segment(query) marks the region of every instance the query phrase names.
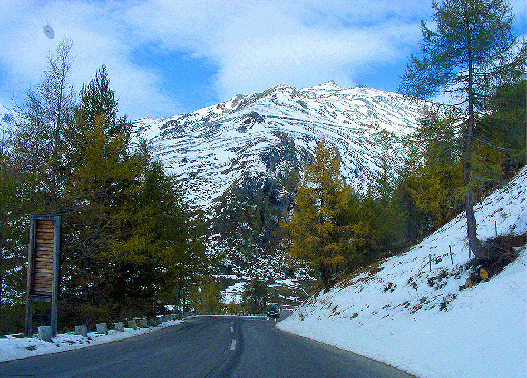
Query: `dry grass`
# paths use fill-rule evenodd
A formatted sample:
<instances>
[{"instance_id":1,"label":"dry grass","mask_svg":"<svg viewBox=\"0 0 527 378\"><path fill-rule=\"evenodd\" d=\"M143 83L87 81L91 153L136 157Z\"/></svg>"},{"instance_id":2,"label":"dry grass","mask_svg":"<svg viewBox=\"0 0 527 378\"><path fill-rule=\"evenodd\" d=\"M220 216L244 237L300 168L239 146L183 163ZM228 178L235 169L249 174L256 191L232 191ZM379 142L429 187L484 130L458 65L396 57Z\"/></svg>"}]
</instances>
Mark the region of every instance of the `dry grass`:
<instances>
[{"instance_id":1,"label":"dry grass","mask_svg":"<svg viewBox=\"0 0 527 378\"><path fill-rule=\"evenodd\" d=\"M487 239L483 244L483 248L488 259L481 266L487 271L489 278L501 272L503 268L515 260L518 256L518 248L527 245L527 233L522 235L512 235L500 236L491 239Z\"/></svg>"}]
</instances>

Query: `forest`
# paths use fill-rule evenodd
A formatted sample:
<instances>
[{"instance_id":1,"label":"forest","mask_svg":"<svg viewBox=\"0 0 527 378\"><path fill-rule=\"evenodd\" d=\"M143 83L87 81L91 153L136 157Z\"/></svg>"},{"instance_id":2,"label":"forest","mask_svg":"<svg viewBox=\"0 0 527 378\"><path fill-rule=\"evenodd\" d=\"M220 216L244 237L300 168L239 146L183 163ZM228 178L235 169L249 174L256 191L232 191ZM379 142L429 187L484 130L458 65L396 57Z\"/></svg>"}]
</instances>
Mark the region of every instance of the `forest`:
<instances>
[{"instance_id":1,"label":"forest","mask_svg":"<svg viewBox=\"0 0 527 378\"><path fill-rule=\"evenodd\" d=\"M212 264L205 254L200 218L201 214L186 206L176 182L166 174L160 162L153 157L146 142L132 137L132 123L125 117L118 117L118 103L105 67L99 69L90 83L81 88L78 101L69 81L72 62L72 41L63 39L55 54L50 54L43 80L29 94L10 138L4 138L0 151L1 186L0 191L0 304L1 332L19 330L23 322L29 216L33 214L62 214L61 271L59 321L62 327L71 327L73 322L92 325L96 322L162 313L166 303L183 308ZM34 322L45 322L49 312L46 303L36 303Z\"/></svg>"}]
</instances>

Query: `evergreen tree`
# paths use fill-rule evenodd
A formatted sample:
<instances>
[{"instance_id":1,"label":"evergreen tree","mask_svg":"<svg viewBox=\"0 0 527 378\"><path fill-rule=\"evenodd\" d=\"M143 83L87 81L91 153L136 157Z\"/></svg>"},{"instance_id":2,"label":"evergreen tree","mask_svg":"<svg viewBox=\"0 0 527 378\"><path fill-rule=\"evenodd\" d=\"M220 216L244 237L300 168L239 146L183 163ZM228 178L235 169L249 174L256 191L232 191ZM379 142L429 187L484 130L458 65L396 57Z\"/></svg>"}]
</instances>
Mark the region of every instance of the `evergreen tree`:
<instances>
[{"instance_id":1,"label":"evergreen tree","mask_svg":"<svg viewBox=\"0 0 527 378\"><path fill-rule=\"evenodd\" d=\"M505 0L444 0L440 5L433 3L435 30L430 29L422 21L422 34L421 57L412 56L402 81L401 91L406 94L422 97L429 97L441 91L452 93L457 96L466 107L464 119L462 165L465 194L465 207L467 222L467 232L470 249L478 259L484 259L476 233L476 222L473 209L474 201L473 194L474 183L472 171L472 146L478 111L482 110L487 96L491 91L493 85L511 75L510 63L514 62L514 46L516 41L512 33L512 17L510 7Z\"/></svg>"},{"instance_id":2,"label":"evergreen tree","mask_svg":"<svg viewBox=\"0 0 527 378\"><path fill-rule=\"evenodd\" d=\"M144 179L134 206L127 206L129 213L135 214L130 229L134 231L128 236L128 241L119 247L122 254L135 261L138 271L145 271L144 280L141 284L142 290L147 292L148 296L153 300L171 304L182 305L193 290L200 285L210 289L207 275L209 268L210 261L205 254L201 238L205 230L199 230L200 215L194 213L184 205L181 194L174 179L166 175L161 164L156 161L151 161L144 174Z\"/></svg>"},{"instance_id":3,"label":"evergreen tree","mask_svg":"<svg viewBox=\"0 0 527 378\"><path fill-rule=\"evenodd\" d=\"M203 248L202 217L184 204L174 179L166 175L161 164L153 160L145 142L133 145L131 137L132 124L124 117L118 118L118 104L104 67L97 71L94 79L82 89L80 102L72 118L72 98L66 100L69 47L62 44L57 58L50 59L49 76L36 92L31 93L21 121L17 126L9 150L3 142L0 151L0 221L0 262L2 269L0 280L0 311L4 296L18 295L23 290L24 270L20 269L27 253L27 214L56 211L63 214L62 230L60 324L71 325L71 319L89 324L99 321L109 321L119 316L135 316L164 311L163 304L185 305L190 293L207 274L210 262Z\"/></svg>"},{"instance_id":4,"label":"evergreen tree","mask_svg":"<svg viewBox=\"0 0 527 378\"><path fill-rule=\"evenodd\" d=\"M402 249L410 245L415 244L418 240L432 231L432 223L430 215L425 211L418 207L412 191L410 180L410 173L403 171L400 178L397 182L393 196L393 203L394 207L400 216L398 247Z\"/></svg>"},{"instance_id":5,"label":"evergreen tree","mask_svg":"<svg viewBox=\"0 0 527 378\"><path fill-rule=\"evenodd\" d=\"M78 119L78 132L73 144L72 157L70 161L71 176L65 191L65 197L69 204L64 214L63 232L65 236L62 261L63 269L68 272L64 280L64 304L75 302L84 303L80 307L89 318L85 320L91 324L100 313L114 313L119 310L115 300L119 291L114 290L121 281L116 278L120 272L118 263L121 256L116 256L114 249L126 240L129 230L125 225L131 215L125 211L125 205L132 200L139 182L143 162L139 156L130 156L129 151L128 138L122 135L111 137L105 133L105 127L101 124L102 117L96 117L95 124L84 124Z\"/></svg>"},{"instance_id":6,"label":"evergreen tree","mask_svg":"<svg viewBox=\"0 0 527 378\"><path fill-rule=\"evenodd\" d=\"M214 280L209 278L210 279L203 279L201 283L197 286L193 292L192 297L192 306L195 312L199 314L218 314L222 311L221 296L221 291L219 285Z\"/></svg>"},{"instance_id":7,"label":"evergreen tree","mask_svg":"<svg viewBox=\"0 0 527 378\"><path fill-rule=\"evenodd\" d=\"M265 311L267 306L268 292L267 286L265 282L255 278L252 278L250 282L245 285L245 289L242 296L242 301L245 308L248 313L253 314L259 314Z\"/></svg>"},{"instance_id":8,"label":"evergreen tree","mask_svg":"<svg viewBox=\"0 0 527 378\"><path fill-rule=\"evenodd\" d=\"M71 149L68 161L72 172L65 191L69 206L64 227L67 240L64 250L63 268L69 272L65 280L64 307L70 307L68 303L80 303L80 316L90 323L110 315L127 317L164 311L162 304L170 304L184 307L192 290L206 274L209 262L205 254L201 239L203 231L199 230L200 218L183 204L182 195L173 178L166 175L160 162L153 160L145 141L132 146L131 123L124 117L118 119L118 104L103 66L91 82L81 90L80 104L76 112L76 128L72 132Z\"/></svg>"},{"instance_id":9,"label":"evergreen tree","mask_svg":"<svg viewBox=\"0 0 527 378\"><path fill-rule=\"evenodd\" d=\"M331 275L339 266L345 265L345 259L349 226L342 222L346 209L350 192L349 188L343 184L339 168L339 161L336 149L327 149L321 141L317 146L314 157L310 163L306 164L305 176L297 194L294 211L290 218L289 223L283 224L292 242L289 253L291 258L304 260L310 263L319 273L325 289L330 289Z\"/></svg>"},{"instance_id":10,"label":"evergreen tree","mask_svg":"<svg viewBox=\"0 0 527 378\"><path fill-rule=\"evenodd\" d=\"M421 121L415 133L409 136L406 142L411 152L408 161L408 169L404 174L404 188L412 198L413 202L422 214L426 214L428 223L424 229L429 232L443 225L462 210L463 198L463 188L461 156L462 154L463 142L460 137L462 124L456 119L457 113L454 111L439 115L435 112L429 112Z\"/></svg>"},{"instance_id":11,"label":"evergreen tree","mask_svg":"<svg viewBox=\"0 0 527 378\"><path fill-rule=\"evenodd\" d=\"M24 289L24 275L25 271L18 268L24 265L25 258L27 253L26 244L22 243L24 232L21 226L20 217L23 210L18 201L18 197L16 191L20 176L16 170L15 159L10 150L10 140L3 137L7 134L3 133L0 147L0 265L0 319L5 319L9 316L8 309L10 305L18 301L18 296ZM0 334L5 331L4 325L0 323Z\"/></svg>"},{"instance_id":12,"label":"evergreen tree","mask_svg":"<svg viewBox=\"0 0 527 378\"><path fill-rule=\"evenodd\" d=\"M494 166L490 165L501 175L508 179L520 167L526 164L526 145L527 141L526 132L526 106L527 80L515 80L500 85L486 104L487 113L478 122L475 129L475 137L476 143L480 148L484 148L486 153L478 154L484 157L483 161L495 161ZM491 157L499 153L499 160ZM525 59L525 50L523 54Z\"/></svg>"},{"instance_id":13,"label":"evergreen tree","mask_svg":"<svg viewBox=\"0 0 527 378\"><path fill-rule=\"evenodd\" d=\"M125 117L118 118L118 102L112 89L110 89L110 82L105 64L97 71L93 80L87 86L83 85L80 93L81 101L80 111L85 123L90 124L94 124L97 117L104 117L101 121L105 129L105 133L111 136L128 133L130 131Z\"/></svg>"},{"instance_id":14,"label":"evergreen tree","mask_svg":"<svg viewBox=\"0 0 527 378\"><path fill-rule=\"evenodd\" d=\"M69 78L72 61L71 55L72 43L68 40L62 40L54 53L50 53L47 58L47 66L42 79L33 91L29 91L26 101L15 120L11 130L2 130L0 152L0 312L4 306L4 298L8 298L11 305L9 313L16 313L18 305L22 302L25 287L29 214L35 213L56 213L62 210L62 193L69 174L64 165L67 147L67 130L71 126L75 96ZM3 314L0 317L8 322L8 317Z\"/></svg>"}]
</instances>

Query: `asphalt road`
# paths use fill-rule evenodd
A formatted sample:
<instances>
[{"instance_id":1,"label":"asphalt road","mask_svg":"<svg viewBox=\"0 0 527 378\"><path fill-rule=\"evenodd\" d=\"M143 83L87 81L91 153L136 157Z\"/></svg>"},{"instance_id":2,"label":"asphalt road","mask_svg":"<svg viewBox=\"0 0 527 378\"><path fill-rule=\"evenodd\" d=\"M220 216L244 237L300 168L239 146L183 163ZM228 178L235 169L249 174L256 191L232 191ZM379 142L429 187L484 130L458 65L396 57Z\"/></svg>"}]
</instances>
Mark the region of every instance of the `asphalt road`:
<instances>
[{"instance_id":1,"label":"asphalt road","mask_svg":"<svg viewBox=\"0 0 527 378\"><path fill-rule=\"evenodd\" d=\"M401 378L410 376L393 368L347 352L279 331L274 326L274 322L261 318L223 317L195 317L187 320L182 324L122 341L71 351L8 362L0 364L0 377L141 377L252 377L256 378L291 377L308 377Z\"/></svg>"}]
</instances>

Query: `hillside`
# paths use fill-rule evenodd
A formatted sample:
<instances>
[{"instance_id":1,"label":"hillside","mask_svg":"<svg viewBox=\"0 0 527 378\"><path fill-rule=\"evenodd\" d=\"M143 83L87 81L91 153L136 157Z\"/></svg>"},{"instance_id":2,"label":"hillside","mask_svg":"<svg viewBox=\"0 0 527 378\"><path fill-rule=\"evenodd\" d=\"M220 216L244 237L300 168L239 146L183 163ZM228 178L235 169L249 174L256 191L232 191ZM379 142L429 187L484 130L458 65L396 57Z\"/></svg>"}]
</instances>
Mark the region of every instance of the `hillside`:
<instances>
[{"instance_id":1,"label":"hillside","mask_svg":"<svg viewBox=\"0 0 527 378\"><path fill-rule=\"evenodd\" d=\"M518 236L515 242L524 246L512 249L519 255L516 260L485 282L461 290L472 273L466 239L466 223L463 215L459 216L404 254L390 258L350 278L330 291L316 296L297 309L293 315L277 325L280 329L320 341L382 361L421 377L499 377L526 377L527 355L527 251L525 246L527 227L527 168L523 168L513 181L488 197L475 207L478 226L478 237L483 241L497 236Z\"/></svg>"},{"instance_id":2,"label":"hillside","mask_svg":"<svg viewBox=\"0 0 527 378\"><path fill-rule=\"evenodd\" d=\"M300 90L286 85L279 85L261 93L237 96L229 101L190 113L166 119L146 119L135 122L138 135L150 141L156 154L170 173L174 174L184 189L189 202L205 210L210 223L209 252L223 255L223 273L245 276L257 275L261 277L284 278L286 267L284 263L279 224L284 212L291 207L296 186L306 161L312 154L317 143L322 140L338 150L341 161L341 172L347 183L361 193L369 189L385 166L395 172L404 160L406 153L400 139L414 130L428 103L412 101L398 94L360 87L345 89L331 81L317 86Z\"/></svg>"}]
</instances>

